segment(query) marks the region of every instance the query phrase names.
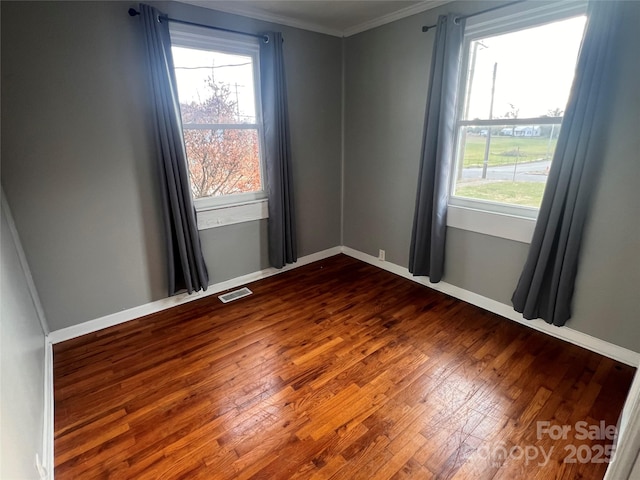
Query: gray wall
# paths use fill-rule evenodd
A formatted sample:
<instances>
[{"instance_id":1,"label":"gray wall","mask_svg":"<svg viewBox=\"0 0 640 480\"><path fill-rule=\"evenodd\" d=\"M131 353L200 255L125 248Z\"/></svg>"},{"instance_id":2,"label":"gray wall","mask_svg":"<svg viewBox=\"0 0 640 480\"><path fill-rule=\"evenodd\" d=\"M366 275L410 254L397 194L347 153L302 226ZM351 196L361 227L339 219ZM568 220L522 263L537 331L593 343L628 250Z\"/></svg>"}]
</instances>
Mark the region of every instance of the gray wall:
<instances>
[{"instance_id":1,"label":"gray wall","mask_svg":"<svg viewBox=\"0 0 640 480\"><path fill-rule=\"evenodd\" d=\"M0 416L2 423L0 430L0 478L20 480L40 478L34 465L36 453L43 459L44 393L45 337L28 288L26 278L19 261L17 246L14 242L8 227L8 215L5 211L6 205L3 203L0 215L0 230L1 234L0 249L0 319Z\"/></svg>"},{"instance_id":2,"label":"gray wall","mask_svg":"<svg viewBox=\"0 0 640 480\"><path fill-rule=\"evenodd\" d=\"M164 246L160 217L146 72L138 19L127 16L128 2L2 2L2 185L13 207L16 222L52 331L166 297ZM171 15L190 20L252 31L276 29L284 33L300 256L340 245L341 39L265 23L176 3L162 2L157 6ZM266 220L203 231L201 238L212 284L268 267L266 251Z\"/></svg>"},{"instance_id":3,"label":"gray wall","mask_svg":"<svg viewBox=\"0 0 640 480\"><path fill-rule=\"evenodd\" d=\"M145 72L137 21L126 14L127 2L2 2L2 183L14 209L17 224L47 316L54 330L163 298L166 289L161 228ZM433 33L421 33L420 26L433 23L444 10L474 11L485 5L478 2L456 2L346 39L344 245L374 255L383 247L389 261L406 267L407 263ZM614 119L593 218L587 234L570 327L640 352L640 340L633 302L639 282L637 206L639 202L638 120L638 57L632 45L638 45L638 3L625 2L629 12L623 29L630 47L622 52ZM169 2L159 2L159 8L176 17L251 31L276 28L284 32L290 106L300 255L306 255L340 244L341 39ZM446 281L507 304L528 251L525 244L456 229L448 229ZM201 237L212 284L267 267L265 220L203 231Z\"/></svg>"},{"instance_id":4,"label":"gray wall","mask_svg":"<svg viewBox=\"0 0 640 480\"><path fill-rule=\"evenodd\" d=\"M346 88L344 245L376 256L379 248L385 249L388 261L407 267L411 232L433 33L422 33L420 26L434 24L438 14L447 11L466 12L480 10L478 2L459 2L404 19L346 39ZM640 271L638 206L640 202L640 144L637 129L640 124L640 97L637 92L640 62L636 46L640 43L640 31L636 28L640 17L640 2L625 2L627 13L623 30L629 48L619 52L621 65L616 85L615 114L608 132L608 145L598 191L594 192L596 206L585 236L585 244L574 301L574 315L567 325L571 328L640 352L640 326L637 313L637 291L640 284ZM449 227L447 234L446 272L443 281L508 304L527 254L529 245Z\"/></svg>"}]
</instances>

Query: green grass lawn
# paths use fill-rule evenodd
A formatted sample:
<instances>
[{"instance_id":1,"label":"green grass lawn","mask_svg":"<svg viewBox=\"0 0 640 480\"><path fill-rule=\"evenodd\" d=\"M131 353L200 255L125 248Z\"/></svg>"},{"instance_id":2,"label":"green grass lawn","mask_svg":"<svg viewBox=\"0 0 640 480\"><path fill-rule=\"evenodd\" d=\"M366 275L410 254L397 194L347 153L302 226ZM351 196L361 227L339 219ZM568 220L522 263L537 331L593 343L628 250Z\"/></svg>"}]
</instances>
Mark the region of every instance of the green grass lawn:
<instances>
[{"instance_id":1,"label":"green grass lawn","mask_svg":"<svg viewBox=\"0 0 640 480\"><path fill-rule=\"evenodd\" d=\"M509 164L529 162L547 158L547 150L552 157L558 139L553 139L549 146L549 139L540 137L525 137L491 136L489 159L489 166L509 165ZM484 159L485 145L487 137L472 135L467 135L466 139L464 155L463 167L481 167Z\"/></svg>"},{"instance_id":2,"label":"green grass lawn","mask_svg":"<svg viewBox=\"0 0 640 480\"><path fill-rule=\"evenodd\" d=\"M494 182L468 185L459 184L454 195L465 197L519 205L539 208L545 185L543 182L523 182L498 181Z\"/></svg>"}]
</instances>

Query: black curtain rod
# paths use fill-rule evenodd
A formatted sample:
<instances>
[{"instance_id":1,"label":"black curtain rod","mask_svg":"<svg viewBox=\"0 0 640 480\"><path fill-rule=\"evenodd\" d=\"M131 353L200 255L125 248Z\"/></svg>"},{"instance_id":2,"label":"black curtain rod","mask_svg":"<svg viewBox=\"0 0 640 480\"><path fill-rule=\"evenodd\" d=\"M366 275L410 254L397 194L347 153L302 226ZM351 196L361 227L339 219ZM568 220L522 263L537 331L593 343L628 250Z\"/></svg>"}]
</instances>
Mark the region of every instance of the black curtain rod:
<instances>
[{"instance_id":1,"label":"black curtain rod","mask_svg":"<svg viewBox=\"0 0 640 480\"><path fill-rule=\"evenodd\" d=\"M257 38L262 39L265 43L269 43L269 38L267 35L257 34L234 30L221 27L217 27L188 21L171 18L165 14L163 15L159 15L159 20L166 20L167 22L171 22L210 29L248 36ZM140 12L134 9L133 7L128 10L129 15L133 17L134 16L140 15Z\"/></svg>"},{"instance_id":2,"label":"black curtain rod","mask_svg":"<svg viewBox=\"0 0 640 480\"><path fill-rule=\"evenodd\" d=\"M454 22L457 24L460 20L470 18L486 13L496 10L500 9L527 1L528 0L517 0L512 2L511 2L476 12L471 14L460 16L455 18ZM423 26L422 29L423 32L426 32L436 27L438 25L431 25L429 26Z\"/></svg>"}]
</instances>

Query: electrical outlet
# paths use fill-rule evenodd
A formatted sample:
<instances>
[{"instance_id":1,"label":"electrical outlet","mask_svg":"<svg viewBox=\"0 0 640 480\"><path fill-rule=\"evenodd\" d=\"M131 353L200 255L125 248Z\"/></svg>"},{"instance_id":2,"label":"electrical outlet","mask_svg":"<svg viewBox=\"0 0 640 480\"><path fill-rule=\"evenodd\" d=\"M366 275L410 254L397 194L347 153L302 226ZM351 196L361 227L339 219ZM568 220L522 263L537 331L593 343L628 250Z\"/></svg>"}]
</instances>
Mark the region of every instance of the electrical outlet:
<instances>
[{"instance_id":1,"label":"electrical outlet","mask_svg":"<svg viewBox=\"0 0 640 480\"><path fill-rule=\"evenodd\" d=\"M385 250L381 249L379 251L378 259L381 261L385 261Z\"/></svg>"}]
</instances>

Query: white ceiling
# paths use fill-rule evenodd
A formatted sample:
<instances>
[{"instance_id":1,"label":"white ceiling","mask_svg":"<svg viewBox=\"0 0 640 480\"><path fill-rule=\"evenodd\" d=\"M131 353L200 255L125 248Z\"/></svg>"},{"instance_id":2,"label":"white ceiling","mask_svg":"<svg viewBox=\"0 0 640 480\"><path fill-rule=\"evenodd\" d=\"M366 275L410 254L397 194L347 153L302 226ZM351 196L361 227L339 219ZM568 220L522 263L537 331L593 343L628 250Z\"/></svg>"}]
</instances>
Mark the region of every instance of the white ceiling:
<instances>
[{"instance_id":1,"label":"white ceiling","mask_svg":"<svg viewBox=\"0 0 640 480\"><path fill-rule=\"evenodd\" d=\"M444 4L453 0L363 0L359 1L345 0L291 0L285 1L255 0L178 0L183 2L207 8L245 16L336 36L349 36Z\"/></svg>"}]
</instances>

